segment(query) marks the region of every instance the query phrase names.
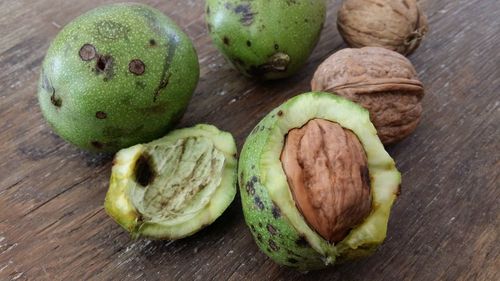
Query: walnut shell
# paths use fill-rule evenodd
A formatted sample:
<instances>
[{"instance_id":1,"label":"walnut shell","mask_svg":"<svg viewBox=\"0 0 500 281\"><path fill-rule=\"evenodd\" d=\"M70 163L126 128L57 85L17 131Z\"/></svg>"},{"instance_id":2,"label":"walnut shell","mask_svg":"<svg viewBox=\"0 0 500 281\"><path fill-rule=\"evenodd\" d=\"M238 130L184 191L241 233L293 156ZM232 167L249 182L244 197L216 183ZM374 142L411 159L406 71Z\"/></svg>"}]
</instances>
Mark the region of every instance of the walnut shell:
<instances>
[{"instance_id":1,"label":"walnut shell","mask_svg":"<svg viewBox=\"0 0 500 281\"><path fill-rule=\"evenodd\" d=\"M377 130L383 144L390 144L401 140L414 131L420 119L422 110L421 101L424 95L423 85L418 79L416 71L410 61L399 53L378 47L366 47L362 48L349 48L338 51L325 60L317 69L311 82L312 91L319 91L334 92L360 104L370 112L370 118Z\"/></svg>"},{"instance_id":2,"label":"walnut shell","mask_svg":"<svg viewBox=\"0 0 500 281\"><path fill-rule=\"evenodd\" d=\"M400 53L404 55L409 55L418 47L423 37L428 30L427 20L416 0L345 0L342 5L338 13L337 22L338 29L345 42L351 47L357 47L374 46L383 47Z\"/></svg>"},{"instance_id":3,"label":"walnut shell","mask_svg":"<svg viewBox=\"0 0 500 281\"><path fill-rule=\"evenodd\" d=\"M320 234L324 239L335 243L341 241L347 236L351 229L360 224L371 212L370 180L366 154L362 145L354 133L349 130L343 128L337 123L321 119L313 119L301 128L295 128L288 132L281 156L282 164L296 205L310 226Z\"/></svg>"}]
</instances>

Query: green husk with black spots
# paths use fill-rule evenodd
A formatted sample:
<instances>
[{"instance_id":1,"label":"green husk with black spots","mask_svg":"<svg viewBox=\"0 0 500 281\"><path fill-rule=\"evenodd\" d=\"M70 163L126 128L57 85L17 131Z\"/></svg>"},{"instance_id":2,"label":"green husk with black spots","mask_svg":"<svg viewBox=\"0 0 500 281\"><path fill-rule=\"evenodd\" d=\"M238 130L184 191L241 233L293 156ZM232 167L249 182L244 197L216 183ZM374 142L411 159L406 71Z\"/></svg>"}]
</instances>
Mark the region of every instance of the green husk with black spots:
<instances>
[{"instance_id":1,"label":"green husk with black spots","mask_svg":"<svg viewBox=\"0 0 500 281\"><path fill-rule=\"evenodd\" d=\"M174 22L158 10L145 5L130 3L121 3L98 7L78 17L62 29L51 44L43 63L38 91L38 98L43 115L56 133L66 140L84 149L102 152L113 152L137 143L146 142L163 136L183 115L198 81L199 67L196 52L189 38Z\"/></svg>"},{"instance_id":2,"label":"green husk with black spots","mask_svg":"<svg viewBox=\"0 0 500 281\"><path fill-rule=\"evenodd\" d=\"M377 135L374 127L370 121L368 112L358 105L341 97L326 93L307 93L292 98L275 109L262 119L247 138L241 153L238 173L241 199L245 218L259 248L277 263L303 270L319 269L335 263L372 254L385 238L390 209L398 194L401 178L392 159L385 150ZM353 229L343 240L336 244L329 243L311 228L298 210L291 194L285 174L281 165L280 158L286 135L292 128L299 128L315 117L335 122L354 133L362 144L367 156L372 192L372 211L362 224Z\"/></svg>"},{"instance_id":3,"label":"green husk with black spots","mask_svg":"<svg viewBox=\"0 0 500 281\"><path fill-rule=\"evenodd\" d=\"M208 0L206 6L206 18L208 31L214 43L230 63L244 75L261 79L277 79L287 77L295 73L303 66L319 39L326 15L326 5L324 0L311 1L307 0L256 0L252 1L240 0Z\"/></svg>"}]
</instances>

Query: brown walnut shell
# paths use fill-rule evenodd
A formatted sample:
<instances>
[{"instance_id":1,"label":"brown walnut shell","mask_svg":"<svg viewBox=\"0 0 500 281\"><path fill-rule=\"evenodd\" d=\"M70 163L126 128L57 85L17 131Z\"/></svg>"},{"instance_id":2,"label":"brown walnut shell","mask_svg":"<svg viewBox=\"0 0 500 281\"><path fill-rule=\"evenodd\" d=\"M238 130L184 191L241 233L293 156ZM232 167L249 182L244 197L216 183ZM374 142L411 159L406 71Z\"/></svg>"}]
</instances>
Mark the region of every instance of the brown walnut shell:
<instances>
[{"instance_id":1,"label":"brown walnut shell","mask_svg":"<svg viewBox=\"0 0 500 281\"><path fill-rule=\"evenodd\" d=\"M370 178L368 169L367 158L362 145L355 134L336 123L321 119L312 119L301 128L295 128L288 132L281 156L282 164L296 205L308 224L326 240L330 242L338 242L343 240L353 228L360 224L371 212Z\"/></svg>"},{"instance_id":2,"label":"brown walnut shell","mask_svg":"<svg viewBox=\"0 0 500 281\"><path fill-rule=\"evenodd\" d=\"M345 42L351 47L357 47L374 46L383 47L400 53L404 55L409 55L418 47L423 37L428 30L427 20L416 0L345 0L342 5L338 13L337 22L338 29Z\"/></svg>"},{"instance_id":3,"label":"brown walnut shell","mask_svg":"<svg viewBox=\"0 0 500 281\"><path fill-rule=\"evenodd\" d=\"M317 69L311 82L312 91L319 91L334 92L360 104L370 112L370 118L376 128L382 143L389 144L402 140L414 131L420 119L422 110L421 101L424 95L423 85L418 79L416 71L410 61L399 53L378 47L366 47L362 48L349 48L338 51L325 60Z\"/></svg>"}]
</instances>

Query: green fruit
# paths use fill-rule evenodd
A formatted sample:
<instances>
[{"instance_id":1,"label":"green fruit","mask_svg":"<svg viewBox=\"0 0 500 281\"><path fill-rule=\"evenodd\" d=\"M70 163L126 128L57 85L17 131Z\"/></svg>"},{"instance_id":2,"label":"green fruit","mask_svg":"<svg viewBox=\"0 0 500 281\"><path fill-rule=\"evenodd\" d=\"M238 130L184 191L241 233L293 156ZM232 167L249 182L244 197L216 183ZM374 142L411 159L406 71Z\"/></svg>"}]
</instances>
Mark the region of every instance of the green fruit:
<instances>
[{"instance_id":1,"label":"green fruit","mask_svg":"<svg viewBox=\"0 0 500 281\"><path fill-rule=\"evenodd\" d=\"M99 7L86 13L69 23L57 36L52 43L44 60L38 90L38 97L43 115L56 133L66 140L87 150L112 152L137 143L149 141L162 136L182 117L197 83L199 75L199 67L196 53L190 40L175 23L159 11L144 5L123 3Z\"/></svg>"},{"instance_id":2,"label":"green fruit","mask_svg":"<svg viewBox=\"0 0 500 281\"><path fill-rule=\"evenodd\" d=\"M255 128L247 139L243 147L239 163L239 182L241 199L245 218L257 243L261 250L279 264L290 266L302 270L318 269L338 262L371 254L385 238L391 206L399 193L400 175L393 160L384 149L370 120L368 111L348 100L335 95L324 93L307 93L292 98L268 114ZM345 237L336 243L328 241L312 228L299 209L293 196L281 161L282 153L287 136L291 130L305 126L311 119L321 119L337 123L345 130L350 130L358 139L366 153L368 173L363 175L371 185L371 210L362 222L347 232Z\"/></svg>"},{"instance_id":3,"label":"green fruit","mask_svg":"<svg viewBox=\"0 0 500 281\"><path fill-rule=\"evenodd\" d=\"M119 151L114 158L109 190L105 200L105 211L135 238L141 236L157 239L175 240L191 235L215 221L232 202L236 193L236 172L237 166L235 142L231 134L219 131L215 126L201 124L194 127L176 130L162 138L146 144L140 144Z\"/></svg>"},{"instance_id":4,"label":"green fruit","mask_svg":"<svg viewBox=\"0 0 500 281\"><path fill-rule=\"evenodd\" d=\"M324 0L313 1L309 0L256 0L252 1L242 0L207 0L206 11L206 18L208 29L213 41L217 47L231 64L246 76L252 76L264 79L277 79L287 77L296 72L304 64L314 48L319 38L323 25L326 13L326 5Z\"/></svg>"}]
</instances>

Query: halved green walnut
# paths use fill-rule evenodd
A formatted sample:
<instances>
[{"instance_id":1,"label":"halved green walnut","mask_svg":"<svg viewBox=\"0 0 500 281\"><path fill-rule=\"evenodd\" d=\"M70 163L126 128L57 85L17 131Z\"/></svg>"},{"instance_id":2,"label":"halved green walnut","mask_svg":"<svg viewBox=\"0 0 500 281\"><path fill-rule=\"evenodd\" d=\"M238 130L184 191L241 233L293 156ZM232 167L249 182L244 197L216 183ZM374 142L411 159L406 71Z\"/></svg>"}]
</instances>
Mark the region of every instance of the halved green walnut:
<instances>
[{"instance_id":1,"label":"halved green walnut","mask_svg":"<svg viewBox=\"0 0 500 281\"><path fill-rule=\"evenodd\" d=\"M134 237L144 236L150 238L175 240L191 235L215 221L233 201L236 191L237 151L235 141L231 134L220 131L214 126L201 124L194 127L176 130L162 138L146 144L141 144L119 151L115 157L109 188L105 202L105 208L108 214Z\"/></svg>"},{"instance_id":2,"label":"halved green walnut","mask_svg":"<svg viewBox=\"0 0 500 281\"><path fill-rule=\"evenodd\" d=\"M292 98L269 113L254 129L243 146L239 163L239 186L245 219L258 245L264 253L280 264L306 270L322 268L340 261L368 255L385 239L391 206L398 195L401 178L393 160L385 150L369 117L369 113L360 106L344 98L332 94L316 92L303 94Z\"/></svg>"}]
</instances>

